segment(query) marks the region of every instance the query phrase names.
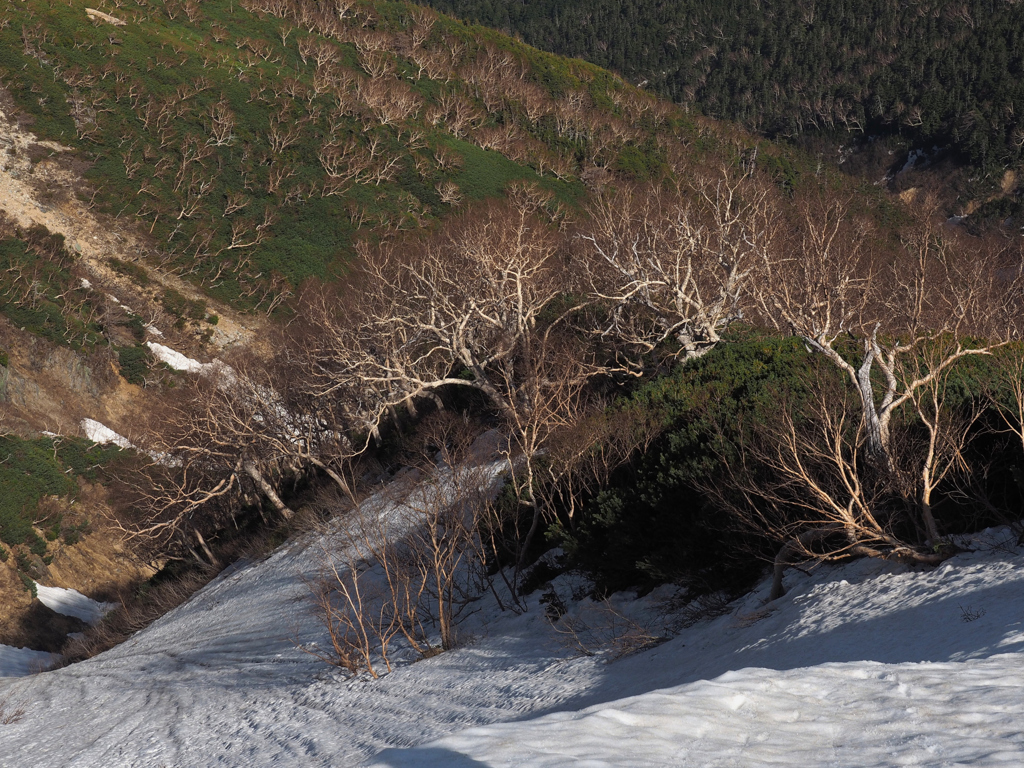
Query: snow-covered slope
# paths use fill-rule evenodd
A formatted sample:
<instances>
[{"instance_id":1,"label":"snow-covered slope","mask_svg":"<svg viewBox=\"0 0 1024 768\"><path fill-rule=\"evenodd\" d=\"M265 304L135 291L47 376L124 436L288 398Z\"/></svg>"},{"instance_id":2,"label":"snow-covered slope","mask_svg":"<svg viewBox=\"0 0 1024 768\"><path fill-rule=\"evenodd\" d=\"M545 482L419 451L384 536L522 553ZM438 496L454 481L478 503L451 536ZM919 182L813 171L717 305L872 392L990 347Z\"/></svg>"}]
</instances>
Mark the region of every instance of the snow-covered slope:
<instances>
[{"instance_id":1,"label":"snow-covered slope","mask_svg":"<svg viewBox=\"0 0 1024 768\"><path fill-rule=\"evenodd\" d=\"M21 722L0 727L0 766L353 766L365 761L377 766L622 766L757 765L1024 765L1024 568L1008 531L991 531L975 540L976 551L961 554L936 571L920 572L870 560L788 577L789 595L765 607L765 588L732 605L729 613L683 630L669 642L619 661L573 655L548 627L536 598L525 616L502 613L487 603L463 626L464 647L421 662L401 664L380 680L350 679L295 646L326 642L309 609L302 577L316 572L321 541L316 535L284 546L267 559L227 571L187 603L113 651L66 669L0 682L0 697L27 709ZM656 596L632 604L620 596L617 606L640 617L651 614Z\"/></svg>"},{"instance_id":2,"label":"snow-covered slope","mask_svg":"<svg viewBox=\"0 0 1024 768\"><path fill-rule=\"evenodd\" d=\"M854 767L986 765L1017 766L1024 764L1024 674L1017 654L961 663L883 665L870 662L832 664L782 671L756 668L727 673L712 681L703 681L592 707L582 712L552 714L534 721L475 728L423 747L384 753L372 766L431 768L519 765L552 768L567 766L833 766Z\"/></svg>"}]
</instances>

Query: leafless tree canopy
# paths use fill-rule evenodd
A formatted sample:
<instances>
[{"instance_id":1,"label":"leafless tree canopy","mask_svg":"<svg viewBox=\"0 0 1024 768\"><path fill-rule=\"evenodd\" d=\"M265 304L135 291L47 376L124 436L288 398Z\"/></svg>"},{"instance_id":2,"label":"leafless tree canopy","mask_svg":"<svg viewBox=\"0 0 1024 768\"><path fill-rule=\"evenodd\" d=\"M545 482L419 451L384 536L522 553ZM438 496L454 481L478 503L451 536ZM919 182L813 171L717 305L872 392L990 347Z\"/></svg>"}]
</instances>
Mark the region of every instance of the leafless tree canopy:
<instances>
[{"instance_id":1,"label":"leafless tree canopy","mask_svg":"<svg viewBox=\"0 0 1024 768\"><path fill-rule=\"evenodd\" d=\"M526 407L516 386L516 367L559 320L542 316L565 291L568 277L558 256L558 241L544 217L541 202L524 197L509 205L492 205L457 222L440 235L424 242L386 243L377 248L361 247L362 271L351 290L339 297L327 292L313 292L307 299L307 315L320 334L308 340L307 355L309 374L318 394L325 396L339 390L358 392L357 413L370 429L378 427L390 409L402 404L414 408L418 399L434 399L446 387L470 387L484 394L494 408L505 414Z\"/></svg>"},{"instance_id":2,"label":"leafless tree canopy","mask_svg":"<svg viewBox=\"0 0 1024 768\"><path fill-rule=\"evenodd\" d=\"M755 516L757 526L785 544L777 560L773 597L781 593L781 568L794 555L821 559L844 554L868 554L914 562L935 562L944 556L935 550L942 531L933 511L937 486L957 471L967 471L961 456L977 413L954 412L949 402L947 382L954 368L964 360L990 355L1019 334L1014 307L1020 307L1021 269L1007 271L1002 249L986 243L967 242L926 215L905 230L896 245L888 247L838 201L814 199L801 202L786 248L776 250L760 264L751 297L759 317L772 328L800 337L809 350L824 357L847 381L846 387L817 387L812 401L787 412L753 453L776 473L780 484L761 481L760 490L747 486L748 502L740 516ZM897 423L916 419L926 437L915 440L905 428L896 436ZM780 514L772 523L757 508L760 503ZM781 516L786 507L812 511L812 515Z\"/></svg>"},{"instance_id":3,"label":"leafless tree canopy","mask_svg":"<svg viewBox=\"0 0 1024 768\"><path fill-rule=\"evenodd\" d=\"M474 455L472 435L457 417L445 414L431 418L420 436L422 451L413 474L365 500L349 495L346 516L327 524L321 539L321 573L310 585L317 615L327 629L332 645L330 655L310 651L355 673L365 671L377 678L381 664L390 672L394 647L401 642L423 657L458 644L457 625L481 591L487 550L482 539L483 520L492 506L496 476L487 456Z\"/></svg>"},{"instance_id":4,"label":"leafless tree canopy","mask_svg":"<svg viewBox=\"0 0 1024 768\"><path fill-rule=\"evenodd\" d=\"M883 250L867 243L867 224L855 221L841 201L815 199L802 202L788 247L776 250L760 264L752 295L760 319L777 330L797 336L843 371L859 394L872 459L890 465L889 426L893 414L944 371L966 356L986 355L1017 333L1011 311L1020 293L1020 274L1006 276L998 249L960 242L956 234L925 216L903 236L898 247ZM929 364L923 369L915 361L927 347Z\"/></svg>"},{"instance_id":5,"label":"leafless tree canopy","mask_svg":"<svg viewBox=\"0 0 1024 768\"><path fill-rule=\"evenodd\" d=\"M648 355L669 343L677 348L674 354L688 360L713 349L728 326L742 317L749 300L750 282L758 265L769 259L777 233L775 202L771 188L751 176L738 177L725 171L711 176L699 171L670 186L659 184L605 191L590 208L577 236L582 248L579 268L586 274L587 287L605 313L589 319L588 331L596 332L632 357Z\"/></svg>"},{"instance_id":6,"label":"leafless tree canopy","mask_svg":"<svg viewBox=\"0 0 1024 768\"><path fill-rule=\"evenodd\" d=\"M122 526L127 537L158 550L172 543L194 537L210 561L214 559L201 534L216 529L239 503L260 506L265 502L286 521L294 514L282 498L282 484L319 469L343 489L349 487L345 475L348 460L357 453L349 438L349 424L337 401L309 398L298 385L298 372L285 355L269 361L246 354L235 354L203 374L185 382L152 411L136 439L150 460L133 482L133 520Z\"/></svg>"}]
</instances>

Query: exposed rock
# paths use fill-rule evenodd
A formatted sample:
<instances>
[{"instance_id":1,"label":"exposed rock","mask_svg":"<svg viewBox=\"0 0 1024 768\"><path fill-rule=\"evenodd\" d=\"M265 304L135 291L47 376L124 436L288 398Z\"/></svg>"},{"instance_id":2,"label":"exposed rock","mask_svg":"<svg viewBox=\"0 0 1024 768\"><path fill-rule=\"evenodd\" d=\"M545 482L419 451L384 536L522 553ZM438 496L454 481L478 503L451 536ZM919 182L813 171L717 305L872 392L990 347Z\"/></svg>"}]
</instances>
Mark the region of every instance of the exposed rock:
<instances>
[{"instance_id":1,"label":"exposed rock","mask_svg":"<svg viewBox=\"0 0 1024 768\"><path fill-rule=\"evenodd\" d=\"M27 559L29 566L27 573L32 578L37 581L48 579L50 574L47 566L40 556L35 554L30 554Z\"/></svg>"},{"instance_id":2,"label":"exposed rock","mask_svg":"<svg viewBox=\"0 0 1024 768\"><path fill-rule=\"evenodd\" d=\"M123 20L92 8L84 8L87 15L91 20L105 22L117 26L126 26L127 22Z\"/></svg>"}]
</instances>

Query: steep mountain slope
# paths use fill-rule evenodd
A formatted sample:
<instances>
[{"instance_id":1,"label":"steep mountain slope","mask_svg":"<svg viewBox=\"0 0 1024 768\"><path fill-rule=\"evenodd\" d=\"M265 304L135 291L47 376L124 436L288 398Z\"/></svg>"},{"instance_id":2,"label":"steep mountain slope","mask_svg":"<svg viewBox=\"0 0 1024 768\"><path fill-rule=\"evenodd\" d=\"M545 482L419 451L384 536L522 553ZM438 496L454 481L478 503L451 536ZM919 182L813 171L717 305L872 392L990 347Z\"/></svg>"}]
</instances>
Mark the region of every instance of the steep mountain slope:
<instances>
[{"instance_id":1,"label":"steep mountain slope","mask_svg":"<svg viewBox=\"0 0 1024 768\"><path fill-rule=\"evenodd\" d=\"M0 462L11 483L0 531L9 586L81 586L65 565L83 535L109 540L81 511L86 500L138 541L145 564L120 553L127 572L88 592L105 601L104 586L144 605L152 587L137 580L175 557L211 574L235 557L239 538L341 509L406 463L444 451L483 424L505 430L508 483L499 501L481 500L469 525L444 502L433 509L468 542L482 571L515 561L514 585L523 585L549 525L584 566L580 534L590 525L589 561L601 567L603 541L645 522L615 494L589 505L614 474L667 429L673 406L652 390L611 416L604 408L635 381L701 357L712 368L706 389L683 396L694 405L714 400L716 369L747 400L779 335L793 334L781 376L756 394L765 404L750 421L770 453L772 419L799 418L792 394L816 377L826 424L840 405L838 467L821 466L833 494L805 516L790 503L803 485L743 491L745 532L723 546L756 579L758 558L778 556L779 579L796 544L809 558L837 556L847 545L882 557L936 563L955 551L942 538L1014 505L1020 392L1008 384L1019 361L1020 254L996 239L971 242L867 183L844 177L816 159L663 103L589 63L566 60L407 3L294 0L129 1L102 10L30 0L5 5L0 18L0 78L9 92L0 198L12 209L0 226L0 339L6 455ZM716 448L691 439L694 476L674 475L662 511L682 522L618 541L660 539L670 567L630 548L621 584L635 584L638 571L713 589L679 546L688 525L701 526L716 512L692 485L710 478ZM865 349L860 382L878 359L889 394L859 385L851 402L838 367L824 374L814 361L848 367L845 343ZM965 464L958 446L940 470L925 445L961 446L983 431L986 446L1007 447L1002 463ZM744 355L718 362L710 351L741 318L776 330L753 329ZM965 355L993 365L951 395L946 376ZM889 407L903 409L873 444L850 427ZM955 438L938 437L939 413L974 414ZM720 396L707 428L739 444ZM858 520L850 521L847 477L860 469ZM113 482L119 507L111 516L97 484ZM202 707L186 695L167 699L165 712ZM121 639L146 622L119 612ZM763 525L762 500L779 513L778 524ZM274 596L283 617L297 593ZM126 448L96 449L80 435ZM936 382L929 406L920 388ZM439 431L409 437L423 423ZM109 658L132 658L128 645Z\"/></svg>"},{"instance_id":2,"label":"steep mountain slope","mask_svg":"<svg viewBox=\"0 0 1024 768\"><path fill-rule=\"evenodd\" d=\"M82 1L63 6L34 1L4 3L0 17L0 152L0 426L37 461L52 449L45 472L72 473L54 446L94 434L82 426L90 418L131 439L139 420L178 380L152 345L157 343L205 362L227 348L251 345L259 353L259 329L289 312L301 283L310 277L329 280L345 272L359 242L375 242L407 229L428 228L471 201L502 195L512 182L534 182L570 205L611 172L628 179L656 172L666 156L698 133L698 126L599 68L550 56L486 30L471 29L419 7L398 3L348 3L329 9L317 3L145 2L91 9ZM98 531L106 504L98 484L92 486L89 516L69 514L81 492L61 483L48 490L34 482L4 514L18 521L4 541L13 554L3 571L14 623L29 606L27 558L38 557L34 576L59 586L87 588L41 569L89 547L64 547L59 520ZM59 511L44 515L35 508L48 494L60 496ZM148 567L125 560L123 586ZM5 639L22 644L32 635L11 630ZM60 542L47 545L43 528L52 526Z\"/></svg>"},{"instance_id":3,"label":"steep mountain slope","mask_svg":"<svg viewBox=\"0 0 1024 768\"><path fill-rule=\"evenodd\" d=\"M608 607L572 598L579 577L565 575L551 585L568 610L553 632L536 595L523 615L499 611L489 595L476 602L477 613L462 626L463 646L424 661L396 647L393 671L377 680L340 673L306 652L328 648L328 639L310 612L308 579L316 579L336 534L313 534L284 546L261 562L238 564L182 606L116 649L74 666L0 684L0 698L25 712L19 721L4 726L0 758L9 763L29 754L39 766L248 765L353 765L370 757L373 765L552 765L592 759L611 765L696 765L767 760L790 765L795 754L807 765L874 765L955 760L987 765L1020 758L1021 571L1012 533L1003 528L963 542L969 549L931 573L868 560L790 577L787 597L765 606L766 583L748 597L718 610L718 618L699 621L660 602L671 590L637 602L619 594ZM656 647L619 659L640 626L648 638L672 636ZM540 720L473 730L432 745L426 742L471 726L536 718ZM61 723L61 739L53 739L53 722Z\"/></svg>"},{"instance_id":4,"label":"steep mountain slope","mask_svg":"<svg viewBox=\"0 0 1024 768\"><path fill-rule=\"evenodd\" d=\"M168 294L203 302L197 289L170 273L136 267L134 281L118 270L145 252L143 233L98 211L74 194L84 187L80 154L58 143L40 140L16 121L19 113L5 94L0 121L0 199L3 276L0 280L0 427L4 432L0 531L5 561L0 573L4 607L0 620L0 642L56 651L64 641L64 633L81 627L62 619L33 598L29 578L55 586L76 587L98 597L110 599L116 592L154 573L151 566L131 556L104 523L110 509L98 466L116 459L119 451L90 446L85 420L96 420L131 435L140 408L145 408L150 396L140 383L157 391L169 381L170 372L159 367L142 342L148 337L196 351L205 338L213 350L248 338L261 323L259 316L240 319L229 307L218 307L219 324L189 321L188 327L174 328L178 319L164 307Z\"/></svg>"},{"instance_id":5,"label":"steep mountain slope","mask_svg":"<svg viewBox=\"0 0 1024 768\"><path fill-rule=\"evenodd\" d=\"M541 181L568 199L582 191L573 184L587 165L614 165L627 148L647 141L669 116L652 101L600 69L540 53L489 32L472 30L425 10L402 4L345 3L339 11L310 2L169 3L121 5L118 17L89 16L81 3L59 8L42 3L11 4L1 33L7 58L0 74L36 134L76 147L90 160L91 201L115 216L142 219L165 268L187 273L213 296L249 308L272 309L308 277L336 275L359 234L424 226L464 200L499 194L513 178Z\"/></svg>"}]
</instances>

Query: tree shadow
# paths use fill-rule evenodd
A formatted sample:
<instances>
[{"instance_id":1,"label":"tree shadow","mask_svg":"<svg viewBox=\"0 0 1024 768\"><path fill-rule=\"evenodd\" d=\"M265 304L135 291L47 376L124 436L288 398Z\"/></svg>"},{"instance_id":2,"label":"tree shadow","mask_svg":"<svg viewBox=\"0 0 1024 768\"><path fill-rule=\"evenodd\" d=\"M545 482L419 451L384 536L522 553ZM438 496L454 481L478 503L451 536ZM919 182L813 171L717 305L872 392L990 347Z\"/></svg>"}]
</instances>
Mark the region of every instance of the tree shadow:
<instances>
[{"instance_id":1,"label":"tree shadow","mask_svg":"<svg viewBox=\"0 0 1024 768\"><path fill-rule=\"evenodd\" d=\"M437 747L416 747L407 749L393 748L384 750L374 757L371 761L364 764L370 768L490 768L487 764L448 749Z\"/></svg>"},{"instance_id":2,"label":"tree shadow","mask_svg":"<svg viewBox=\"0 0 1024 768\"><path fill-rule=\"evenodd\" d=\"M17 616L0 639L3 644L53 653L60 653L69 633L84 631L89 626L77 618L56 613L38 600L33 600L32 604Z\"/></svg>"}]
</instances>

